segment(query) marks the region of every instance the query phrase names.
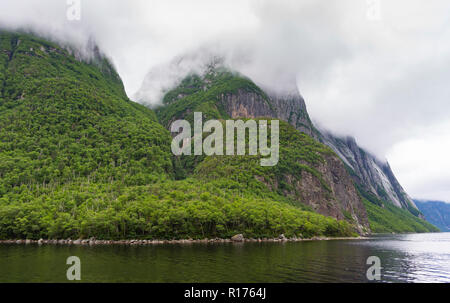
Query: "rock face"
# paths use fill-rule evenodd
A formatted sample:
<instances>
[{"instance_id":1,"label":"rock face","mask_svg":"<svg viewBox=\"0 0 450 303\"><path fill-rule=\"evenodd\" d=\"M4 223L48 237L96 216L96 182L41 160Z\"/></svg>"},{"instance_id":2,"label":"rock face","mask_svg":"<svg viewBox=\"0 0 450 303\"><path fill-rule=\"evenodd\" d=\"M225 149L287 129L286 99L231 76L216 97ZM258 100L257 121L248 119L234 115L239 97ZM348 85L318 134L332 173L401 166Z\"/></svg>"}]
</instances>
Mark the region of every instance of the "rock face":
<instances>
[{"instance_id":1,"label":"rock face","mask_svg":"<svg viewBox=\"0 0 450 303\"><path fill-rule=\"evenodd\" d=\"M178 87L166 95L165 100L167 105L159 112L160 116L167 119L162 122L168 127L173 119L187 118L196 111L206 112L209 118L259 118L278 119L286 121L296 129L316 139L321 135L314 127L308 115L305 102L298 92L284 95L276 94L263 90L255 85L250 79L224 71L209 70L205 75L188 78ZM323 162L311 163L300 163L308 158L299 158L299 165L310 169L300 169L288 173L284 171L281 176L274 173L270 178L270 182L266 182L263 175L255 175L256 179L265 184L271 191L280 192L299 204L307 205L320 214L352 222L360 233L367 233L370 229L367 215L364 205L353 184L352 180L343 163L332 151L324 153ZM301 140L290 137L285 140ZM166 113L171 113L170 117Z\"/></svg>"},{"instance_id":2,"label":"rock face","mask_svg":"<svg viewBox=\"0 0 450 303\"><path fill-rule=\"evenodd\" d=\"M225 109L228 115L233 118L244 117L252 118L261 117L273 117L275 114L274 110L271 107L269 102L261 95L253 92L248 92L243 90L239 90L234 94L221 94L221 102Z\"/></svg>"},{"instance_id":3,"label":"rock face","mask_svg":"<svg viewBox=\"0 0 450 303\"><path fill-rule=\"evenodd\" d=\"M328 156L325 163L320 163L316 168L322 175L326 183L330 185L331 192L325 190L319 185L320 181L307 171L302 171L301 179L296 185L296 192L300 193L301 201L310 206L319 213L334 217L340 220L349 219L354 221L360 233L365 233L364 229L368 229L368 217L364 206L355 188L351 178L339 158L335 156Z\"/></svg>"},{"instance_id":4,"label":"rock face","mask_svg":"<svg viewBox=\"0 0 450 303\"><path fill-rule=\"evenodd\" d=\"M358 146L354 138L348 137L344 139L333 136L329 131L318 131L314 126L310 120L304 100L299 93L291 93L283 96L268 93L266 97L257 93L241 91L235 94L229 94L221 96L221 101L227 113L233 118L245 117L245 118L268 117L277 118L286 121L301 131L330 147L353 172L353 180L360 185L362 189L371 193L377 197L393 204L399 207L411 210L411 208L417 209L416 205L404 190L394 175L388 163L380 161L374 156L369 153ZM348 199L340 190L342 200ZM322 213L328 213L324 209ZM353 192L349 194L353 197Z\"/></svg>"},{"instance_id":5,"label":"rock face","mask_svg":"<svg viewBox=\"0 0 450 303\"><path fill-rule=\"evenodd\" d=\"M302 171L301 181L295 181L294 176L286 176L293 183L295 190L284 193L293 197L312 208L319 213L341 219L353 219L361 233L368 228L368 221L367 214L359 196L345 167L338 157L329 156L323 164L315 168L325 176L325 182L331 186L331 193L323 189L318 179L306 171ZM309 117L304 100L298 93L284 96L267 94L267 96L252 92L240 91L234 94L222 95L220 99L225 111L233 118L245 118L268 117L277 118L288 122L299 130L318 140L323 136L314 127ZM385 180L386 188L391 183L386 176ZM331 146L328 141L324 141L325 144ZM376 169L369 166L368 169ZM360 169L365 172L364 168Z\"/></svg>"},{"instance_id":6,"label":"rock face","mask_svg":"<svg viewBox=\"0 0 450 303\"><path fill-rule=\"evenodd\" d=\"M352 222L355 226L360 234L366 234L370 229L366 210L350 176L346 170L342 161L335 155L324 155L325 161L317 164L313 167L322 177L319 178L311 172L307 170L303 170L297 174L287 174L284 179L289 186L289 190L283 189L283 195L290 197L295 200L310 207L316 212L324 215L333 217L339 220L347 220ZM262 177L257 177L257 179L263 182L272 190L279 190L279 184L273 181L271 186L264 182Z\"/></svg>"},{"instance_id":7,"label":"rock face","mask_svg":"<svg viewBox=\"0 0 450 303\"><path fill-rule=\"evenodd\" d=\"M381 199L408 210L414 214L418 213L414 204L396 179L390 168L388 163L383 163L359 147L354 139L350 138L345 139L337 138L326 131L320 131L314 127L308 114L305 101L298 91L281 94L257 86L249 79L237 73L231 72L236 77L223 76L224 67L219 64L206 64L202 72L194 72L194 76L181 81L180 85L165 95L163 103L170 108L164 112L172 115L163 114L159 116L161 122L168 127L173 119L188 118L196 111L206 111L209 119L238 118L272 118L286 121L300 131L331 148L336 154L327 156L324 162L313 168L322 175L323 181L306 170L299 172L300 178L296 175L286 175L284 182L289 183L289 190L285 190L284 194L303 204L307 205L319 213L337 218L352 221L357 227L360 233L370 230L367 213L358 190L371 193ZM254 176L259 180L264 183L273 190L279 191L280 189L276 182L269 185L259 176ZM177 101L184 99L182 107ZM324 189L322 181L329 185Z\"/></svg>"},{"instance_id":8,"label":"rock face","mask_svg":"<svg viewBox=\"0 0 450 303\"><path fill-rule=\"evenodd\" d=\"M220 100L228 115L233 118L246 117L246 118L271 117L280 119L290 123L299 130L311 136L314 134L314 128L307 112L306 105L303 98L298 94L289 94L284 96L273 94L262 95L254 92L249 92L242 90L238 90L238 92L233 94L225 94L221 96Z\"/></svg>"},{"instance_id":9,"label":"rock face","mask_svg":"<svg viewBox=\"0 0 450 303\"><path fill-rule=\"evenodd\" d=\"M379 161L376 157L372 155L358 146L354 138L349 137L345 138L339 138L334 136L328 132L322 130L322 135L320 141L332 148L348 167L352 169L354 173L353 177L356 182L361 185L364 190L370 192L379 198L392 203L398 207L409 209L413 208L417 209L416 205L404 190L394 175L390 167L388 162Z\"/></svg>"},{"instance_id":10,"label":"rock face","mask_svg":"<svg viewBox=\"0 0 450 303\"><path fill-rule=\"evenodd\" d=\"M232 93L225 93L219 96L218 103L231 118L242 118L270 117L281 119L288 122L300 131L305 133L333 149L349 169L354 181L365 191L373 194L378 198L391 203L399 207L407 209L414 214L421 216L412 200L404 190L394 175L388 163L380 160L358 146L354 138L338 138L326 130L317 130L311 121L304 100L297 90L284 94L274 93L262 87L262 91L251 91L244 89L239 89ZM137 99L144 103L154 96L146 91L150 88L155 88L148 83L156 82L149 80L164 79L168 73L178 79L177 83L181 82L182 78L191 73L201 74L205 75L223 67L224 59L219 56L208 53L203 56L196 53L186 56L177 58L167 66L162 66L149 74L148 80L144 82ZM188 91L178 93L177 98L183 98ZM207 90L209 80L205 80L202 89ZM167 83L163 87L166 92L171 86ZM198 67L192 70L192 66ZM170 120L166 126L170 124Z\"/></svg>"}]
</instances>

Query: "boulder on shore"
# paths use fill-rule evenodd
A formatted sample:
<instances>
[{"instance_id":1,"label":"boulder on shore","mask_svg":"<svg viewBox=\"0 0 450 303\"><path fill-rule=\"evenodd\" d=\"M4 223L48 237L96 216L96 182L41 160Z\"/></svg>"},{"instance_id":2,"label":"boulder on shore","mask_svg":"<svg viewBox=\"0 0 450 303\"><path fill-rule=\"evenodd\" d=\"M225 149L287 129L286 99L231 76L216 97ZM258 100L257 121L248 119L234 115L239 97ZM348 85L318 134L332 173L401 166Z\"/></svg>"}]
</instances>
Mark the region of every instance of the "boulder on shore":
<instances>
[{"instance_id":1,"label":"boulder on shore","mask_svg":"<svg viewBox=\"0 0 450 303\"><path fill-rule=\"evenodd\" d=\"M231 239L232 241L237 242L242 242L244 241L244 237L243 234L236 234L238 235L234 235Z\"/></svg>"}]
</instances>

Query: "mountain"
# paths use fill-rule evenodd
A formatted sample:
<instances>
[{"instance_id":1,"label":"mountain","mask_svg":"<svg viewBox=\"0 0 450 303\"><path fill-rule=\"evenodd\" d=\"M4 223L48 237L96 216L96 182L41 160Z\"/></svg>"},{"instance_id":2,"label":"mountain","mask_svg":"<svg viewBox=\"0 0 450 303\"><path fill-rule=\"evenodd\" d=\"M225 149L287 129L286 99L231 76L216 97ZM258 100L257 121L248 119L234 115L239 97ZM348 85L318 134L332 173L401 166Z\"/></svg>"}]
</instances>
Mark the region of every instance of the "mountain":
<instances>
[{"instance_id":1,"label":"mountain","mask_svg":"<svg viewBox=\"0 0 450 303\"><path fill-rule=\"evenodd\" d=\"M351 218L358 223L360 231L364 229L367 214L363 209L370 209L368 218L373 231L378 232L391 232L436 230L433 226L417 217L420 213L415 208L413 203L409 204L407 196L390 170L388 164L383 164L354 144L353 148L359 152L357 161L350 162L331 142L339 142L337 138L325 135L315 128L310 119L303 99L297 91L286 95L275 94L261 88L244 76L229 70L222 65L207 63L202 73L193 73L184 78L177 86L166 92L161 105L155 109L158 118L165 127L169 127L174 120L185 119L192 121L194 112L203 112L205 119L226 119L268 117L281 119L291 124L300 133L318 143L326 143L331 149L319 144L328 151L329 157L320 168L312 166L319 173L312 173L313 177L305 175L301 169L293 169L290 174L284 172L278 176L278 183L292 185L292 176L298 178L303 187L295 186L295 193L291 190L283 190L281 194L292 198L299 203L307 205L319 213L340 219L344 217ZM194 170L197 163L188 157L188 159L181 159L181 166L188 172ZM317 192L317 184L323 181L330 190L328 199L324 194ZM297 167L294 161L286 161L288 167ZM279 187L270 184L269 188L279 191ZM394 223L381 219L383 217L394 219ZM315 180L308 184L305 180ZM305 160L300 157L298 162ZM407 201L402 204L398 201ZM353 155L353 150L348 156Z\"/></svg>"},{"instance_id":2,"label":"mountain","mask_svg":"<svg viewBox=\"0 0 450 303\"><path fill-rule=\"evenodd\" d=\"M278 237L281 233L289 237L350 236L370 231L365 208L342 163L331 150L287 123L280 122L281 164L275 167L260 167L258 156L177 158L172 155L170 148L172 138L165 126L174 119L188 114L184 101L202 110L208 118L226 116L211 96L221 96L241 90L241 84L263 96L263 91L246 79L228 74L217 75L201 83L206 86L209 81L219 85L205 87L204 95L197 91L199 98L184 97L180 104L177 98L195 92L200 87L186 87L166 96L167 108L156 116L153 111L128 99L124 91L122 81L107 58L92 44L90 56L83 56L79 51L63 47L30 34L0 31L0 239L78 238L117 239L150 239L227 238L241 233L248 237Z\"/></svg>"},{"instance_id":3,"label":"mountain","mask_svg":"<svg viewBox=\"0 0 450 303\"><path fill-rule=\"evenodd\" d=\"M361 199L352 184L352 180L347 173L343 164L332 151L316 141L296 130L288 124L282 124L280 143L282 148L279 163L273 168L265 169L269 172L259 172L258 163L253 163L252 169L255 174L248 176L253 180L259 180L271 190L293 199L298 204L303 204L324 215L331 216L340 220L347 218L356 223L360 232L368 231L368 225L367 216ZM269 96L250 80L240 75L218 68L211 68L203 77L196 75L189 76L176 88L166 94L163 101L165 105L155 110L162 124L168 127L175 119L186 119L192 121L194 112L203 112L204 120L213 119L220 119L224 120L241 117L249 118L266 117L273 117L279 115L282 109L287 109L291 99L287 98ZM307 128L310 123L305 107L302 113L293 113L288 117L290 121L299 127ZM196 165L203 167L205 163L214 160L206 159L200 164L189 162L184 162L183 168L188 172L198 169ZM235 170L239 171L243 168L236 165ZM215 170L220 169L216 163Z\"/></svg>"},{"instance_id":4,"label":"mountain","mask_svg":"<svg viewBox=\"0 0 450 303\"><path fill-rule=\"evenodd\" d=\"M130 101L125 94L121 80L113 68L105 58L97 57L88 63L82 62L68 51L52 43L27 35L0 32L1 73L0 134L0 147L2 159L0 170L0 193L5 193L16 187L27 187L35 185L56 185L84 177L96 181L106 181L126 179L128 183L139 183L137 176L147 179L149 175L169 174L171 170L169 136L167 132L156 120L154 113L145 107ZM133 177L129 178L129 171L134 171Z\"/></svg>"},{"instance_id":5,"label":"mountain","mask_svg":"<svg viewBox=\"0 0 450 303\"><path fill-rule=\"evenodd\" d=\"M424 215L427 221L428 221L437 227L443 232L450 232L450 204L445 202L437 201L432 201L414 200L416 204L419 209Z\"/></svg>"},{"instance_id":6,"label":"mountain","mask_svg":"<svg viewBox=\"0 0 450 303\"><path fill-rule=\"evenodd\" d=\"M327 131L321 131L320 141L332 148L344 162L352 174L356 183L359 184L364 191L369 192L378 198L391 203L398 207L403 208L409 211L413 214L417 216L421 215L416 206L397 180L392 171L388 162L382 162L368 152L358 146L354 138L350 137L342 138L333 135Z\"/></svg>"},{"instance_id":7,"label":"mountain","mask_svg":"<svg viewBox=\"0 0 450 303\"><path fill-rule=\"evenodd\" d=\"M257 238L278 237L281 233L288 237L345 236L382 231L432 231L433 227L408 212L396 207L359 187L346 165L333 150L320 142L320 133L312 125L302 98L296 94L285 96L267 92L242 75L212 66L205 74L191 74L176 87L165 93L163 105L154 111L129 99L125 93L121 79L110 62L91 41L88 54L29 34L0 31L0 239L78 238L117 239L149 239L228 238L236 234ZM174 119L185 118L192 121L194 111L202 111L205 120L258 116L280 117L287 122L280 121L280 158L277 166L260 167L260 156L174 156L171 151L172 136L167 128Z\"/></svg>"},{"instance_id":8,"label":"mountain","mask_svg":"<svg viewBox=\"0 0 450 303\"><path fill-rule=\"evenodd\" d=\"M354 138L349 137L343 138L333 135L330 131L316 129L309 116L304 100L297 90L282 94L266 88L260 88L250 81L247 85L253 88L229 94L226 90L219 98L220 107L228 117L234 118L243 117L251 118L258 117L272 117L284 120L300 131L305 133L334 150L344 163L350 174L360 189L378 198L407 210L416 216L422 217L414 203L402 187L394 175L387 161L381 161L371 154L358 146ZM168 64L159 66L150 72L145 79L141 89L137 92L136 97L140 102L147 103L161 94L154 91L166 90L166 94L163 99L163 103L167 104L188 94L190 90L207 89L207 85L194 84L198 80L193 75L210 74L215 68L225 66L225 60L217 55L207 53L200 59L198 54L188 54L184 57L178 57ZM168 112L167 117L161 117L166 127L172 122L166 118L170 117L176 119L172 112ZM167 89L170 85L169 77L180 83L176 89ZM188 75L192 72L191 76L184 79L181 75ZM206 79L205 83L211 80Z\"/></svg>"}]
</instances>

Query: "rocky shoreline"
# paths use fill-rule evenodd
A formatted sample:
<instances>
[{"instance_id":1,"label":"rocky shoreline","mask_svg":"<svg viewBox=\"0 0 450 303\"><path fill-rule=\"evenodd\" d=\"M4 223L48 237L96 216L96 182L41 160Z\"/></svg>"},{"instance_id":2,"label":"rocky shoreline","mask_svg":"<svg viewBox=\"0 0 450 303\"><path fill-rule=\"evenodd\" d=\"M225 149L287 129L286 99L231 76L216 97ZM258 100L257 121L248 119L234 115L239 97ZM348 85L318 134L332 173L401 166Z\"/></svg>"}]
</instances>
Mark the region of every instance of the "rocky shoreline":
<instances>
[{"instance_id":1,"label":"rocky shoreline","mask_svg":"<svg viewBox=\"0 0 450 303\"><path fill-rule=\"evenodd\" d=\"M129 240L98 240L94 238L86 239L79 239L75 240L69 239L46 239L32 240L28 239L24 240L23 239L13 240L0 240L0 244L35 244L42 245L46 244L55 245L57 244L62 245L149 245L172 244L182 244L205 243L238 243L251 242L255 243L262 242L290 242L313 241L338 240L361 240L368 239L365 237L324 237L302 238L292 237L294 238L287 238L283 235L281 235L277 238L245 238L241 233L228 239L217 238L213 239L190 239L168 240L135 240L137 239Z\"/></svg>"}]
</instances>

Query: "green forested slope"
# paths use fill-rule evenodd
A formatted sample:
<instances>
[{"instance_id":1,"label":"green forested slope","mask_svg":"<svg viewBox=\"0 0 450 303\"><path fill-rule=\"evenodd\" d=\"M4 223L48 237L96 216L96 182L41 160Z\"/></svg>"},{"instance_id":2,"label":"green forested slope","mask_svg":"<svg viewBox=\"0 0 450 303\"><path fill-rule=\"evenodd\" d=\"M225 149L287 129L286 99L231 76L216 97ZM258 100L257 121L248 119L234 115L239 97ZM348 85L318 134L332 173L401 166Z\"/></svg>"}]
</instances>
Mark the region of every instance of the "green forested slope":
<instances>
[{"instance_id":1,"label":"green forested slope","mask_svg":"<svg viewBox=\"0 0 450 303\"><path fill-rule=\"evenodd\" d=\"M322 235L336 236L353 235L353 230L348 223L316 214L261 186L245 187L233 175L218 179L205 178L205 170L181 176L182 180L175 180L179 161L173 159L170 149L171 136L157 121L152 111L129 100L126 96L120 79L106 59L97 55L88 63L79 61L66 50L52 43L24 34L0 32L0 221L0 239L23 238L63 238L94 237L108 239L131 238L161 239L180 238L229 237L236 233L257 237L272 237L280 234L309 236Z\"/></svg>"},{"instance_id":2,"label":"green forested slope","mask_svg":"<svg viewBox=\"0 0 450 303\"><path fill-rule=\"evenodd\" d=\"M101 62L108 71L103 73L95 63L85 64L77 61L64 50L57 47L24 35L2 34L1 39L4 66L2 92L2 101L0 105L0 193L7 193L14 187L55 184L75 181L79 178L87 178L92 181L106 181L126 179L127 183L139 183L138 177L143 178L149 174L165 174L171 171L169 140L169 134L155 121L151 111L128 100L124 92L120 79L106 62Z\"/></svg>"},{"instance_id":3,"label":"green forested slope","mask_svg":"<svg viewBox=\"0 0 450 303\"><path fill-rule=\"evenodd\" d=\"M316 167L334 153L284 122L280 123L280 164L271 168L261 168L258 157L173 157L170 149L171 135L158 121L154 112L127 99L121 80L107 60L95 52L89 63L79 61L69 51L49 42L30 35L0 31L0 239L27 238L85 238L93 236L104 239L138 238L153 239L229 237L240 232L247 237L275 237L282 233L288 236L343 236L354 235L353 220L349 217L341 221L318 214L285 192L295 193L295 186L286 181L286 174L298 175L302 171L306 171L319 181L320 190L326 193L331 189ZM208 80L207 90L203 89L204 83L194 76L188 78L184 84L165 95L165 106L157 111L160 120L165 126L175 118L192 118L189 113L200 111L204 113L204 119L229 118L217 102L217 96L241 89L264 95L262 91L248 79L225 71ZM368 207L369 220L380 211ZM376 225L372 226L375 231L382 230Z\"/></svg>"},{"instance_id":4,"label":"green forested slope","mask_svg":"<svg viewBox=\"0 0 450 303\"><path fill-rule=\"evenodd\" d=\"M367 211L371 230L374 233L388 233L395 232L393 233L412 232L436 232L440 230L430 223L417 217L407 210L397 207L388 202L379 199L374 195L366 192L358 187L360 193Z\"/></svg>"}]
</instances>

